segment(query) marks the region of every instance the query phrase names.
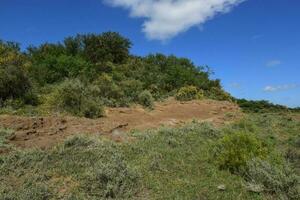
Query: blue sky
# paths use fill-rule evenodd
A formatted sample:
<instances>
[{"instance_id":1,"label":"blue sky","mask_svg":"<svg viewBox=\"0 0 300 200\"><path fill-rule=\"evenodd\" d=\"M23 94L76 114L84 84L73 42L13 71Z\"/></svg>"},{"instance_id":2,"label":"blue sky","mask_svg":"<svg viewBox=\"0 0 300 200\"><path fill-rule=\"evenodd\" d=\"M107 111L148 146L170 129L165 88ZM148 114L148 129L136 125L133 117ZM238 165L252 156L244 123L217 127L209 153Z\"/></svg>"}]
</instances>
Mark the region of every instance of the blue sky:
<instances>
[{"instance_id":1,"label":"blue sky","mask_svg":"<svg viewBox=\"0 0 300 200\"><path fill-rule=\"evenodd\" d=\"M178 56L190 58L196 65L208 65L213 69L215 78L220 78L225 89L237 97L251 99L266 99L276 103L292 106L300 106L300 0L246 0L242 2L238 0L209 0L205 3L201 0L179 0L175 3L171 0L162 0L158 1L150 0L112 0L108 1L102 0L0 0L0 39L20 42L24 48L31 44L36 45L45 42L54 42L61 41L64 37L81 33L100 33L106 31L116 31L129 38L134 44L131 53L139 55L145 55L152 53L174 54ZM211 3L211 7L206 5Z\"/></svg>"}]
</instances>

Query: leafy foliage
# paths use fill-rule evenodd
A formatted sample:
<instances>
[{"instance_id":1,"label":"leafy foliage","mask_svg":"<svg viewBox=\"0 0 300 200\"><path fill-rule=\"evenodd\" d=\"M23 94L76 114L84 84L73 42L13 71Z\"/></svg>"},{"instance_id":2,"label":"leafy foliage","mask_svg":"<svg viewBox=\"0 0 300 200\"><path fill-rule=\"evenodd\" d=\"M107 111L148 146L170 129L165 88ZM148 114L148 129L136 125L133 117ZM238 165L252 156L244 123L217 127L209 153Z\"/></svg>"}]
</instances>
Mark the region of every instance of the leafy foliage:
<instances>
[{"instance_id":1,"label":"leafy foliage","mask_svg":"<svg viewBox=\"0 0 300 200\"><path fill-rule=\"evenodd\" d=\"M104 115L104 111L103 106L99 98L92 95L90 88L86 87L80 80L74 79L76 80L67 80L62 83L53 93L49 101L50 104L58 110L62 110L73 114L79 116L83 116L91 118L95 118L100 117Z\"/></svg>"},{"instance_id":2,"label":"leafy foliage","mask_svg":"<svg viewBox=\"0 0 300 200\"><path fill-rule=\"evenodd\" d=\"M53 89L58 86L67 79L79 79L93 94L88 97L94 98L89 102L94 102L86 112L89 113L95 112L93 108L98 100L107 106L128 106L133 103L141 103L139 96L145 90L150 92L154 100L160 100L175 95L177 99L185 101L188 100L206 98L231 101L233 98L226 92L222 88L220 80L214 80L210 78L211 70L206 66L197 66L187 58L180 58L173 55L153 54L142 57L131 55L130 50L132 44L130 40L115 32L106 32L101 34L84 34L66 38L60 43L45 43L38 46L29 46L25 52L21 52L19 44L12 42L6 42L0 41L0 96L2 103L7 99L12 99L12 102L16 99L23 101L23 107L29 104L34 106L38 106L44 102L50 92L49 88ZM24 109L17 106L17 110ZM15 109L15 105L10 108Z\"/></svg>"},{"instance_id":3,"label":"leafy foliage","mask_svg":"<svg viewBox=\"0 0 300 200\"><path fill-rule=\"evenodd\" d=\"M142 92L141 92L138 97L138 100L140 104L148 108L152 109L154 105L154 100L150 92L146 90Z\"/></svg>"},{"instance_id":4,"label":"leafy foliage","mask_svg":"<svg viewBox=\"0 0 300 200\"><path fill-rule=\"evenodd\" d=\"M263 100L259 101L255 101L243 99L237 99L236 101L241 108L246 112L254 113L258 113L275 112L290 112L288 111L295 112L299 112L300 110L299 108L289 108L285 106L280 105L276 105L267 101Z\"/></svg>"},{"instance_id":5,"label":"leafy foliage","mask_svg":"<svg viewBox=\"0 0 300 200\"><path fill-rule=\"evenodd\" d=\"M276 166L271 164L266 161L257 158L249 161L248 160L246 174L244 175L250 186L254 186L261 187L261 189L269 193L273 193L277 195L280 199L284 200L286 199L295 200L300 198L300 189L298 186L300 179L286 163L282 166Z\"/></svg>"},{"instance_id":6,"label":"leafy foliage","mask_svg":"<svg viewBox=\"0 0 300 200\"><path fill-rule=\"evenodd\" d=\"M34 95L30 95L31 93L32 85L29 77L27 73L28 63L24 54L21 54L19 44L11 42L4 42L0 40L0 107L6 104L10 103L4 101L9 101L11 102L15 100L16 102L33 104L37 102L33 102Z\"/></svg>"},{"instance_id":7,"label":"leafy foliage","mask_svg":"<svg viewBox=\"0 0 300 200\"><path fill-rule=\"evenodd\" d=\"M9 98L18 98L22 97L28 92L31 87L31 84L29 79L25 72L21 67L10 65L2 65L4 66L0 66L0 102L5 100Z\"/></svg>"},{"instance_id":8,"label":"leafy foliage","mask_svg":"<svg viewBox=\"0 0 300 200\"><path fill-rule=\"evenodd\" d=\"M223 137L218 142L214 148L214 158L217 165L222 169L227 169L233 172L237 172L245 167L246 167L247 162L254 158L266 158L269 152L265 144L259 140L253 135L249 133L239 132L235 132L237 133L228 134Z\"/></svg>"},{"instance_id":9,"label":"leafy foliage","mask_svg":"<svg viewBox=\"0 0 300 200\"><path fill-rule=\"evenodd\" d=\"M204 96L203 91L199 91L197 87L193 86L188 86L180 88L180 90L176 93L175 98L180 101L188 101L196 99L202 99Z\"/></svg>"},{"instance_id":10,"label":"leafy foliage","mask_svg":"<svg viewBox=\"0 0 300 200\"><path fill-rule=\"evenodd\" d=\"M13 131L6 129L0 128L0 151L2 147L3 148L7 148L11 146L12 145L8 144L8 139L13 133Z\"/></svg>"}]
</instances>

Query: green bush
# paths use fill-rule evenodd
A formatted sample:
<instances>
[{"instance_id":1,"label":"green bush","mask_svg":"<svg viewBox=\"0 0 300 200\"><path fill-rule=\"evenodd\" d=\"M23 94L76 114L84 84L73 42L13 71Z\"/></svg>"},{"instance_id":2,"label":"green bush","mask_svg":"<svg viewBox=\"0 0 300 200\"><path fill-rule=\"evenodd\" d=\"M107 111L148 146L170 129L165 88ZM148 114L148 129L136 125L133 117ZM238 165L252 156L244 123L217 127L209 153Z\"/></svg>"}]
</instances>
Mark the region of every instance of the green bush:
<instances>
[{"instance_id":1,"label":"green bush","mask_svg":"<svg viewBox=\"0 0 300 200\"><path fill-rule=\"evenodd\" d=\"M263 100L257 101L242 99L236 99L237 104L241 107L244 112L253 113L258 113L275 112L275 113L282 112L289 112L287 111L297 112L297 108L293 109L294 108L289 108L285 106L281 105L274 104L270 102Z\"/></svg>"},{"instance_id":2,"label":"green bush","mask_svg":"<svg viewBox=\"0 0 300 200\"><path fill-rule=\"evenodd\" d=\"M0 101L3 101L9 98L18 98L22 97L28 92L31 87L31 83L24 70L20 67L10 65L8 66L0 66Z\"/></svg>"},{"instance_id":3,"label":"green bush","mask_svg":"<svg viewBox=\"0 0 300 200\"><path fill-rule=\"evenodd\" d=\"M84 106L83 106L82 110L84 117L89 118L96 118L103 117L105 113L104 106L103 108L102 102L98 101L100 100L95 100L87 99Z\"/></svg>"},{"instance_id":4,"label":"green bush","mask_svg":"<svg viewBox=\"0 0 300 200\"><path fill-rule=\"evenodd\" d=\"M89 88L80 81L76 79L74 80L67 80L58 86L50 100L50 104L58 110L66 111L67 112L79 116L83 116L91 118L95 118L103 116L104 112L103 105L98 97L93 96Z\"/></svg>"},{"instance_id":5,"label":"green bush","mask_svg":"<svg viewBox=\"0 0 300 200\"><path fill-rule=\"evenodd\" d=\"M48 53L41 59L34 59L32 65L29 69L30 74L33 79L42 86L46 84L52 84L63 80L66 78L74 78L78 77L82 73L90 68L90 64L78 56L56 55L52 55ZM35 56L40 56L39 54L46 53L37 51Z\"/></svg>"},{"instance_id":6,"label":"green bush","mask_svg":"<svg viewBox=\"0 0 300 200\"><path fill-rule=\"evenodd\" d=\"M213 155L214 161L220 169L227 169L233 172L238 172L245 167L248 161L254 158L259 158L264 159L269 154L269 150L264 143L260 141L260 140L250 133L244 132L236 132L231 134L226 134L223 138L219 139L213 149Z\"/></svg>"},{"instance_id":7,"label":"green bush","mask_svg":"<svg viewBox=\"0 0 300 200\"><path fill-rule=\"evenodd\" d=\"M188 101L196 99L203 99L204 97L203 91L199 90L197 87L193 86L187 86L179 89L179 90L175 96L176 99L180 101Z\"/></svg>"},{"instance_id":8,"label":"green bush","mask_svg":"<svg viewBox=\"0 0 300 200\"><path fill-rule=\"evenodd\" d=\"M139 94L138 98L138 102L145 107L152 109L154 105L154 100L151 94L148 90L145 90Z\"/></svg>"},{"instance_id":9,"label":"green bush","mask_svg":"<svg viewBox=\"0 0 300 200\"><path fill-rule=\"evenodd\" d=\"M11 99L6 99L2 104L3 108L10 108L16 110L17 110L23 107L24 106L24 102L23 100L19 98L15 99L9 98Z\"/></svg>"},{"instance_id":10,"label":"green bush","mask_svg":"<svg viewBox=\"0 0 300 200\"><path fill-rule=\"evenodd\" d=\"M127 79L129 80L124 80L120 82L120 87L124 93L125 97L126 98L127 98L129 102L134 102L138 101L138 97L139 95L143 90L143 83L141 81L133 79Z\"/></svg>"},{"instance_id":11,"label":"green bush","mask_svg":"<svg viewBox=\"0 0 300 200\"><path fill-rule=\"evenodd\" d=\"M8 143L8 139L11 135L12 137L13 131L5 129L0 128L0 148L6 148L11 146Z\"/></svg>"},{"instance_id":12,"label":"green bush","mask_svg":"<svg viewBox=\"0 0 300 200\"><path fill-rule=\"evenodd\" d=\"M7 99L20 99L24 100L24 105L29 104L33 106L37 106L47 93L43 93L44 88L51 87L55 87L66 79L79 79L85 83L84 87L92 89L92 99L101 99L104 105L113 107L122 106L130 106L130 104L139 102L139 96L144 90L148 90L156 100L174 96L174 93L178 91L177 99L184 101L204 98L204 90L206 95L215 90L223 95L220 80L214 80L210 79L211 72L207 66L196 66L191 60L184 58L180 58L173 55L167 56L161 54L149 55L144 57L136 56L130 54L131 42L117 33L113 32L108 32L100 34L86 34L66 38L62 43L45 43L38 46L30 46L25 52L21 52L20 47L17 43L0 41L0 104ZM62 106L73 112L74 104ZM33 84L33 86L28 85L29 79ZM34 87L34 93L29 89ZM71 102L76 104L76 100L71 100ZM14 112L14 108L11 108L11 112ZM6 67L11 65L16 67Z\"/></svg>"},{"instance_id":13,"label":"green bush","mask_svg":"<svg viewBox=\"0 0 300 200\"><path fill-rule=\"evenodd\" d=\"M248 185L252 186L260 187L264 191L272 194L276 194L276 196L283 200L295 200L300 198L300 190L299 186L300 180L298 176L291 170L289 166L285 165L281 166L276 166L271 164L266 161L259 159L253 159L247 162L246 172L244 176L248 182Z\"/></svg>"},{"instance_id":14,"label":"green bush","mask_svg":"<svg viewBox=\"0 0 300 200\"><path fill-rule=\"evenodd\" d=\"M233 99L233 98L229 93L225 92L222 88L218 87L211 87L213 88L209 88L211 89L207 91L207 96L212 99L216 100L225 101L232 101Z\"/></svg>"},{"instance_id":15,"label":"green bush","mask_svg":"<svg viewBox=\"0 0 300 200\"><path fill-rule=\"evenodd\" d=\"M96 95L100 95L102 98L106 98L112 100L119 99L123 97L124 95L124 93L119 86L115 83L113 79L109 74L103 73L92 83L94 91Z\"/></svg>"}]
</instances>

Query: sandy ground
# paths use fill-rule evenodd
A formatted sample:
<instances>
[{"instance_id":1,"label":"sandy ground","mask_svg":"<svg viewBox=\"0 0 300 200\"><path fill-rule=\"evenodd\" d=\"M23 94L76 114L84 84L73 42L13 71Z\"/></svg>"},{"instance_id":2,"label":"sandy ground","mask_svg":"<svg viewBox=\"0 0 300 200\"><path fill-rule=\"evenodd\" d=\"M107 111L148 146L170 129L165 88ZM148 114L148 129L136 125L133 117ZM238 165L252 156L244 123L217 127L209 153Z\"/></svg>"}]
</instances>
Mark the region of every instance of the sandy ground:
<instances>
[{"instance_id":1,"label":"sandy ground","mask_svg":"<svg viewBox=\"0 0 300 200\"><path fill-rule=\"evenodd\" d=\"M157 103L154 110L146 110L139 106L128 108L110 108L106 109L106 117L98 119L90 119L65 116L29 117L14 116L4 115L0 115L0 127L12 129L16 132L9 138L10 142L20 148L33 148L35 147L45 149L53 146L71 135L82 134L104 135L118 141L122 140L123 134L128 131L133 130L142 130L164 126L179 126L194 119L198 120L209 121L216 125L220 125L235 120L242 115L238 106L229 102L224 102L208 100L184 102L179 102L172 99L166 101Z\"/></svg>"}]
</instances>

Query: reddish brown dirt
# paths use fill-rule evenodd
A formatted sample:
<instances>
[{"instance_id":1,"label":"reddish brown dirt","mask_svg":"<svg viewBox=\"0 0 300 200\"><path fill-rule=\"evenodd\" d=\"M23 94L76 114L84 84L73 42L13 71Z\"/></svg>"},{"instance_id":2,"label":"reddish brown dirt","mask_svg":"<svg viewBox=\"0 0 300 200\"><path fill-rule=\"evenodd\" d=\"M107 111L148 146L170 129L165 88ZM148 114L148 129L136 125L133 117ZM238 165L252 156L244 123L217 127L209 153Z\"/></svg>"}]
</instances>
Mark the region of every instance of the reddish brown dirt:
<instances>
[{"instance_id":1,"label":"reddish brown dirt","mask_svg":"<svg viewBox=\"0 0 300 200\"><path fill-rule=\"evenodd\" d=\"M293 119L295 119L299 121L300 121L300 114L298 113L296 114L291 115L295 118Z\"/></svg>"},{"instance_id":2,"label":"reddish brown dirt","mask_svg":"<svg viewBox=\"0 0 300 200\"><path fill-rule=\"evenodd\" d=\"M44 149L52 146L62 141L69 136L79 134L84 134L105 135L118 141L125 131L136 130L142 130L152 128L156 128L163 125L170 126L178 126L194 119L210 121L217 125L232 121L241 116L238 106L232 103L207 100L201 101L180 102L170 99L164 102L157 103L154 110L150 111L146 110L139 106L128 108L108 108L106 111L106 117L94 120L90 119L65 116L37 117L25 117L4 115L0 116L0 127L12 129L16 132L9 138L11 143L22 148L31 148L35 147Z\"/></svg>"}]
</instances>

